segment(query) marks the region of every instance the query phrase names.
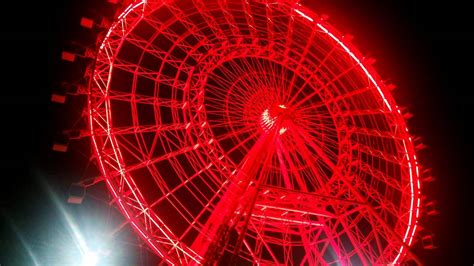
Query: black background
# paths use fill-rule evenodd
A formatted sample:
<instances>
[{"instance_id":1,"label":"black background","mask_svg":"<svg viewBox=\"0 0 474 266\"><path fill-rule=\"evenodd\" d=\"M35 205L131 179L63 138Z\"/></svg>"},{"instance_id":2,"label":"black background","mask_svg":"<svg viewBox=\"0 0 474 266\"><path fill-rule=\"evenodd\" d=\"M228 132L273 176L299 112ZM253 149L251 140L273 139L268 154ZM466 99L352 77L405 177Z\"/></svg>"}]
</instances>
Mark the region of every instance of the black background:
<instances>
[{"instance_id":1,"label":"black background","mask_svg":"<svg viewBox=\"0 0 474 266\"><path fill-rule=\"evenodd\" d=\"M343 32L355 35L354 43L364 53L377 59L375 66L383 78L396 84L398 88L394 93L399 105L407 107L414 116L409 122L411 131L422 138L428 149L419 154L425 166L432 169L437 182L424 185L423 192L427 197L438 201L441 214L437 217L423 218L423 226L435 234L439 248L431 251L417 249L417 253L427 265L472 265L474 261L473 229L474 223L472 211L474 153L472 128L473 118L474 43L473 14L467 0L435 1L305 0L304 4L319 12L329 14L331 23ZM64 233L59 229L52 231L48 228L56 224L60 216L41 184L48 183L63 201L69 184L76 181L83 166L63 162L73 155L63 154L59 155L49 152L57 131L68 124L65 109L49 101L52 92L66 76L68 67L60 61L61 50L73 41L86 42L90 33L78 26L81 15L97 18L108 8L104 0L33 1L2 1L0 21L0 141L0 265L32 265L20 239L32 247L33 253L48 250L48 242L54 235Z\"/></svg>"}]
</instances>

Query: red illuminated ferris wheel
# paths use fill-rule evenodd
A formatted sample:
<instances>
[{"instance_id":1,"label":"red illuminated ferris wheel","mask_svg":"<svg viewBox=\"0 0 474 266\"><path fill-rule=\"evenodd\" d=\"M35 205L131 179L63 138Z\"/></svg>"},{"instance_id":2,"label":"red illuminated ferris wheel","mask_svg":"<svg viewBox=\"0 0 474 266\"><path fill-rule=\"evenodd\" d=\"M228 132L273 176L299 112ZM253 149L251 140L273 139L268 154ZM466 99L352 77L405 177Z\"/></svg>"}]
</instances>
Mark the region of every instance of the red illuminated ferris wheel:
<instances>
[{"instance_id":1,"label":"red illuminated ferris wheel","mask_svg":"<svg viewBox=\"0 0 474 266\"><path fill-rule=\"evenodd\" d=\"M100 45L89 86L89 124L96 160L117 205L141 238L167 263L177 264L346 265L396 264L402 262L409 251L416 230L420 206L419 168L412 141L401 112L378 75L363 56L349 42L350 37L341 35L321 17L292 0L138 0L132 2L111 26Z\"/></svg>"}]
</instances>

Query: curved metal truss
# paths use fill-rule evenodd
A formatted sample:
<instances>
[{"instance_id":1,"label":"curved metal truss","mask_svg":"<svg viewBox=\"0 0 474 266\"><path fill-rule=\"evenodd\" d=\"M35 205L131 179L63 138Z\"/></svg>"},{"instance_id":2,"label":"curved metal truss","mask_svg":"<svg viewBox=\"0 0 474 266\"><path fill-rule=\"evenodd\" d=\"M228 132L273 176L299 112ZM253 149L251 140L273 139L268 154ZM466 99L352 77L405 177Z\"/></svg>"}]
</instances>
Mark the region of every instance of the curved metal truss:
<instances>
[{"instance_id":1,"label":"curved metal truss","mask_svg":"<svg viewBox=\"0 0 474 266\"><path fill-rule=\"evenodd\" d=\"M249 263L260 264L363 265L399 263L406 256L415 234L420 208L420 185L417 160L411 138L402 115L386 87L370 64L349 41L319 16L294 1L240 0L141 0L132 2L117 19L101 42L89 88L89 123L96 160L116 203L137 232L163 260L175 264Z\"/></svg>"}]
</instances>

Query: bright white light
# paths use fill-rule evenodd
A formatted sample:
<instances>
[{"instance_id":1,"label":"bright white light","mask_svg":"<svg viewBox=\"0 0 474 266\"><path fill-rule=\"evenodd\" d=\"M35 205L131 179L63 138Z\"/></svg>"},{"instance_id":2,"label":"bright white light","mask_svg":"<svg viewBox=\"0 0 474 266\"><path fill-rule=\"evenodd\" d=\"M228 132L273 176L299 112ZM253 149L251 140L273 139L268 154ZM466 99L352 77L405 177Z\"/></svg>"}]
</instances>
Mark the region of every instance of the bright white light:
<instances>
[{"instance_id":1,"label":"bright white light","mask_svg":"<svg viewBox=\"0 0 474 266\"><path fill-rule=\"evenodd\" d=\"M298 14L310 21L313 22L314 20L310 17L301 11L297 9L294 9Z\"/></svg>"},{"instance_id":2,"label":"bright white light","mask_svg":"<svg viewBox=\"0 0 474 266\"><path fill-rule=\"evenodd\" d=\"M98 262L99 258L97 254L89 251L85 253L82 258L81 266L96 266Z\"/></svg>"}]
</instances>

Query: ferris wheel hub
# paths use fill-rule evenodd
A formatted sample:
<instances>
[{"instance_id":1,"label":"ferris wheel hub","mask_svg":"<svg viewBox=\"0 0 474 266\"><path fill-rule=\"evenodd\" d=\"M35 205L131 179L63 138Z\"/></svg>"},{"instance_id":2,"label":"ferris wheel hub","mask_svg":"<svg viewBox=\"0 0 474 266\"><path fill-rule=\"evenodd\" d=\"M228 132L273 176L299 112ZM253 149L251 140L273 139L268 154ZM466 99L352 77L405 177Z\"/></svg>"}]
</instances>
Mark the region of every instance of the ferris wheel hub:
<instances>
[{"instance_id":1,"label":"ferris wheel hub","mask_svg":"<svg viewBox=\"0 0 474 266\"><path fill-rule=\"evenodd\" d=\"M280 135L284 134L288 130L293 119L293 111L284 104L276 104L264 110L261 116L260 123L261 127L265 132L269 132L273 130L278 130Z\"/></svg>"}]
</instances>

